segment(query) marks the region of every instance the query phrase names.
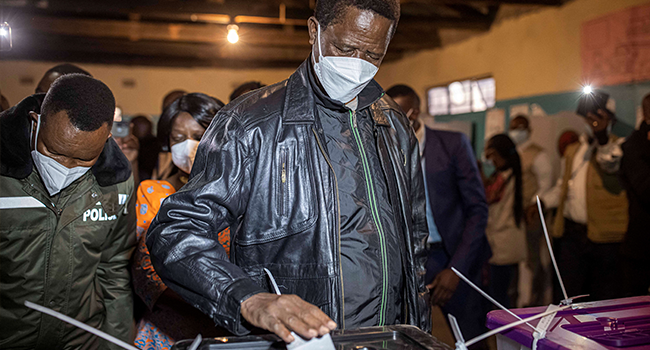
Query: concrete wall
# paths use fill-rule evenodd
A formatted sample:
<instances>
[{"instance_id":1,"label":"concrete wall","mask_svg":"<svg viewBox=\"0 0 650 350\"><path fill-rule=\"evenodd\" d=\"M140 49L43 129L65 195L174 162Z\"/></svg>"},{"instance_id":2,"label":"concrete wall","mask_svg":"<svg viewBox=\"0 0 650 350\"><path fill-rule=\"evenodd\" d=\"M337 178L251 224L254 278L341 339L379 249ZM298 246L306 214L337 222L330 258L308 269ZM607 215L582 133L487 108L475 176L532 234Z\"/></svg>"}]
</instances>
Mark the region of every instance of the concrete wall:
<instances>
[{"instance_id":1,"label":"concrete wall","mask_svg":"<svg viewBox=\"0 0 650 350\"><path fill-rule=\"evenodd\" d=\"M472 77L491 75L496 79L496 100L504 100L522 97L578 90L581 82L580 37L581 23L632 6L648 3L648 0L573 0L561 7L544 8L538 11L495 24L489 32L471 38L465 41L439 49L420 52L396 62L383 65L378 73L377 80L385 87L399 83L407 83L423 96L428 87Z\"/></svg>"},{"instance_id":2,"label":"concrete wall","mask_svg":"<svg viewBox=\"0 0 650 350\"><path fill-rule=\"evenodd\" d=\"M295 69L225 69L203 68L160 68L136 66L123 66L80 64L78 65L90 72L93 76L105 82L112 90L125 115L129 115L137 113L159 114L163 96L168 92L175 89L181 89L191 92L203 92L218 98L227 104L229 96L234 88L247 81L256 80L268 85L286 79ZM12 105L17 103L23 98L33 93L36 85L47 70L58 63L51 62L10 61L0 61L0 90ZM132 80L136 84L132 87L123 85L123 80Z\"/></svg>"}]
</instances>

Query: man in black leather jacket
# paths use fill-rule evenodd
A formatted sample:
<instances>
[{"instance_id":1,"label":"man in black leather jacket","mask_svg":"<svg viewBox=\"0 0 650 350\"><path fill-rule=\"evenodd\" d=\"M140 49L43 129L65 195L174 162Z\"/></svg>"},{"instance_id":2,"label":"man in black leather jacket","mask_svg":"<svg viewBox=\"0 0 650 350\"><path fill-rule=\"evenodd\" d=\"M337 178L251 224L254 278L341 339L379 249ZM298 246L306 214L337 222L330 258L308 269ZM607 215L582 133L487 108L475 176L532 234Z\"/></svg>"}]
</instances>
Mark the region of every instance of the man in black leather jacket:
<instances>
[{"instance_id":1,"label":"man in black leather jacket","mask_svg":"<svg viewBox=\"0 0 650 350\"><path fill-rule=\"evenodd\" d=\"M409 323L428 331L430 322L424 283L425 243L427 235L423 185L417 141L408 121L399 108L372 78L381 63L399 18L399 3L395 0L320 0L309 23L312 54L288 80L248 93L221 109L201 141L189 182L182 190L166 199L148 232L147 242L155 269L165 283L189 302L213 318L217 324L238 335L246 334L254 327L265 328L291 343L293 330L305 338L323 335L332 329ZM229 226L232 234L229 257L218 240L217 233ZM273 272L283 296L273 295L263 268Z\"/></svg>"}]
</instances>

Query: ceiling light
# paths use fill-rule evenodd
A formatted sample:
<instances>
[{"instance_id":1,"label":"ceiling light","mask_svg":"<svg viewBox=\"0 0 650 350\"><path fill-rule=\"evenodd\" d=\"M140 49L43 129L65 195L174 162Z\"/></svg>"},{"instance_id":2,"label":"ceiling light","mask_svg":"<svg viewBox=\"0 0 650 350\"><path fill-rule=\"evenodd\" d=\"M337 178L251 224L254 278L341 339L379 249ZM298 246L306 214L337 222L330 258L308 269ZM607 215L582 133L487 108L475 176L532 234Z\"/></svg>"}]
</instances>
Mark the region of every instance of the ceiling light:
<instances>
[{"instance_id":1,"label":"ceiling light","mask_svg":"<svg viewBox=\"0 0 650 350\"><path fill-rule=\"evenodd\" d=\"M227 30L228 30L227 39L229 42L233 44L238 42L239 38L239 36L238 32L239 28L237 25L231 24L232 25L228 25Z\"/></svg>"}]
</instances>

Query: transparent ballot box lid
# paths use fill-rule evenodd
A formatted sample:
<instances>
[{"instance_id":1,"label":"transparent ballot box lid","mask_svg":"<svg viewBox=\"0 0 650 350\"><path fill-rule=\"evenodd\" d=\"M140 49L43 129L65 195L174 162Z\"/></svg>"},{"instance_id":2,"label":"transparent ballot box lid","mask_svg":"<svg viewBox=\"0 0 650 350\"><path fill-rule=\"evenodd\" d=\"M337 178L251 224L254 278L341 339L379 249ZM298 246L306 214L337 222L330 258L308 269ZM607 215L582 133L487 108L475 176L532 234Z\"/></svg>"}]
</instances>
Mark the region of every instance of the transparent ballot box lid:
<instances>
[{"instance_id":1,"label":"transparent ballot box lid","mask_svg":"<svg viewBox=\"0 0 650 350\"><path fill-rule=\"evenodd\" d=\"M451 348L430 335L413 326L399 325L395 326L362 328L342 331L338 330L332 331L332 340L337 350L399 350L403 349L422 350L450 350ZM274 335L269 335L233 337L207 338L203 340L197 350L247 349L254 350L285 350L287 345ZM177 342L172 349L177 350L187 350L194 340L190 339Z\"/></svg>"}]
</instances>

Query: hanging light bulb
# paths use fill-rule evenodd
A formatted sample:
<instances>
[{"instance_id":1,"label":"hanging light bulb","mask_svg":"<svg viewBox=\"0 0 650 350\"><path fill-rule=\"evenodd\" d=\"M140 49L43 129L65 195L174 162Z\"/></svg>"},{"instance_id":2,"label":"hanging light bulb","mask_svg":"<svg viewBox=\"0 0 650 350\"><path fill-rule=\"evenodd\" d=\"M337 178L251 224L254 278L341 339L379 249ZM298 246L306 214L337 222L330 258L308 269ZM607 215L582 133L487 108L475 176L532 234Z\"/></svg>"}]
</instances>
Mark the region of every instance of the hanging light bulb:
<instances>
[{"instance_id":1,"label":"hanging light bulb","mask_svg":"<svg viewBox=\"0 0 650 350\"><path fill-rule=\"evenodd\" d=\"M232 24L227 26L227 32L228 30L227 39L228 41L233 44L238 42L239 38L239 36L238 32L239 28L237 25Z\"/></svg>"}]
</instances>

